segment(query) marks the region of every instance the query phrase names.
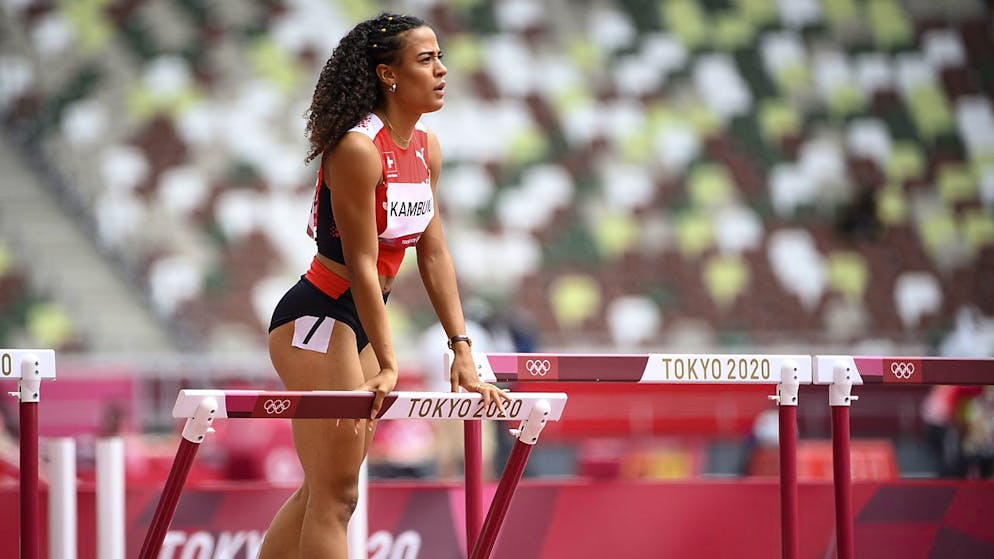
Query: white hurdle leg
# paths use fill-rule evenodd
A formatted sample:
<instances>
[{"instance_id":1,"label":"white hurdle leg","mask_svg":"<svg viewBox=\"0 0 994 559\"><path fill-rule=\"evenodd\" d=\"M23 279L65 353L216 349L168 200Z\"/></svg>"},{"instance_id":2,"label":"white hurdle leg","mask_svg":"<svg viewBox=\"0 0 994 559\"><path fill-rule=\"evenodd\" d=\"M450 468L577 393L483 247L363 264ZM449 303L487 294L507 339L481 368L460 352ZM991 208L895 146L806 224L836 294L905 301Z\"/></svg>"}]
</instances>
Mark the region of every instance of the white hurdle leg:
<instances>
[{"instance_id":1,"label":"white hurdle leg","mask_svg":"<svg viewBox=\"0 0 994 559\"><path fill-rule=\"evenodd\" d=\"M124 460L124 448L123 439L119 437L99 439L96 444L96 460L97 472L96 479L97 513L97 556L103 559L125 559Z\"/></svg>"},{"instance_id":2,"label":"white hurdle leg","mask_svg":"<svg viewBox=\"0 0 994 559\"><path fill-rule=\"evenodd\" d=\"M53 438L49 443L49 466L48 470L49 482L48 510L49 526L49 558L54 559L77 559L77 531L76 527L77 513L76 447L74 438Z\"/></svg>"},{"instance_id":3,"label":"white hurdle leg","mask_svg":"<svg viewBox=\"0 0 994 559\"><path fill-rule=\"evenodd\" d=\"M368 553L368 478L368 459L364 459L360 467L358 483L358 498L356 508L351 516L347 531L348 553L348 559L368 559Z\"/></svg>"}]
</instances>

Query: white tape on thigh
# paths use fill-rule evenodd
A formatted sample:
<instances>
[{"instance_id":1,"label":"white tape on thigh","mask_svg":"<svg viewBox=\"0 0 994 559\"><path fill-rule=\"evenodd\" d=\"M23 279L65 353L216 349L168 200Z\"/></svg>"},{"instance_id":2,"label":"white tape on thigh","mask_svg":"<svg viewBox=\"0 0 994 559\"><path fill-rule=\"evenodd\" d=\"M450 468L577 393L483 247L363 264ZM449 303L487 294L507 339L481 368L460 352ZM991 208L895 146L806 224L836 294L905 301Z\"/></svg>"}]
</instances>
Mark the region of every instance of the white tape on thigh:
<instances>
[{"instance_id":1,"label":"white tape on thigh","mask_svg":"<svg viewBox=\"0 0 994 559\"><path fill-rule=\"evenodd\" d=\"M294 321L294 329L292 346L308 350L323 353L327 352L333 328L336 321L328 317L303 316Z\"/></svg>"}]
</instances>

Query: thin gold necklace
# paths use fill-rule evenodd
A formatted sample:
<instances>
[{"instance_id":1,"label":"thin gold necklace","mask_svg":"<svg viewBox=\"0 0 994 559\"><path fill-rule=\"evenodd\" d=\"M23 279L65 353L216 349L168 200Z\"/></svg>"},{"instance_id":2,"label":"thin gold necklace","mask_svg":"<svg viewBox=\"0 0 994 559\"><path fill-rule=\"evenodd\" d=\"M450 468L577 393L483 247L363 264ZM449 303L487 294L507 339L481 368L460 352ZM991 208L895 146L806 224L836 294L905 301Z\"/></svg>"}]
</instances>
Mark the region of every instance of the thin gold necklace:
<instances>
[{"instance_id":1,"label":"thin gold necklace","mask_svg":"<svg viewBox=\"0 0 994 559\"><path fill-rule=\"evenodd\" d=\"M406 139L398 133L396 131L389 120L384 113L383 117L382 117L388 128L395 136L403 142L405 148L408 146L413 136L413 130L411 135Z\"/></svg>"}]
</instances>

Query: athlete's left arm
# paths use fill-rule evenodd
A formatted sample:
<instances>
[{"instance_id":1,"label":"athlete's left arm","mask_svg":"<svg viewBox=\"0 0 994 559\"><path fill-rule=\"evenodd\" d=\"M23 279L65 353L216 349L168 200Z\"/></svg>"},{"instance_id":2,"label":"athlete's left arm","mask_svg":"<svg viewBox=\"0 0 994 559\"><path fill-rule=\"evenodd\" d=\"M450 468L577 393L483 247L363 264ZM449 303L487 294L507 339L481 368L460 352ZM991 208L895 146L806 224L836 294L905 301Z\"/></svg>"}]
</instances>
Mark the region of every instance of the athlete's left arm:
<instances>
[{"instance_id":1,"label":"athlete's left arm","mask_svg":"<svg viewBox=\"0 0 994 559\"><path fill-rule=\"evenodd\" d=\"M428 147L431 187L434 200L434 215L416 245L418 268L427 293L440 323L449 338L456 335L466 334L465 322L460 300L455 269L441 223L437 184L442 165L441 149L436 136L428 132ZM508 397L495 386L481 382L471 355L471 350L468 344L461 342L453 345L454 358L450 374L451 390L456 391L459 385L470 391L480 392L487 403L496 398L500 401L509 401Z\"/></svg>"}]
</instances>

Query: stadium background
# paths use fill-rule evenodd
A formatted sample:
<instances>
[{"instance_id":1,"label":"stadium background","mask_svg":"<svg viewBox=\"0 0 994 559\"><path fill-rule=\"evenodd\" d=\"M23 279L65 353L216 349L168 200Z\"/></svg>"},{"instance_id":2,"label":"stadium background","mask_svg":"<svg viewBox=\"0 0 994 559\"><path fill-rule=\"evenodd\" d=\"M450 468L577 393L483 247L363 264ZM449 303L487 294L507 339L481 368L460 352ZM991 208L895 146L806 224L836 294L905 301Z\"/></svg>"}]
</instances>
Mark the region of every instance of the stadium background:
<instances>
[{"instance_id":1,"label":"stadium background","mask_svg":"<svg viewBox=\"0 0 994 559\"><path fill-rule=\"evenodd\" d=\"M276 387L265 350L265 328L278 296L305 270L314 248L303 231L317 166L304 166L303 115L319 70L339 38L353 23L387 9L418 14L436 28L449 70L446 108L424 119L438 133L446 156L439 192L468 316L478 323L479 346L494 351L828 353L987 356L994 354L994 23L990 1L804 0L517 1L513 0L80 1L4 0L0 5L0 347L52 347L58 351L60 380L44 389L41 434L78 436L84 477L95 436L116 433L129 437L129 478L137 483L164 478L177 432L168 412L177 387ZM568 417L536 452L528 475L644 480L775 474L767 388L574 386ZM979 477L993 450L990 394L913 388L866 389L852 411L859 479L877 480L944 475ZM296 476L285 425L222 426L195 471L199 478L285 481ZM388 308L403 369L400 388L436 388L442 347L429 305L408 258ZM448 436L433 425L406 422L383 428L373 452L374 477L450 478L456 465L438 459ZM829 479L828 410L823 391L801 389L801 478ZM944 459L939 443L951 434L962 443L954 462ZM0 404L8 433L16 429L13 402ZM506 439L494 433L498 458Z\"/></svg>"}]
</instances>

